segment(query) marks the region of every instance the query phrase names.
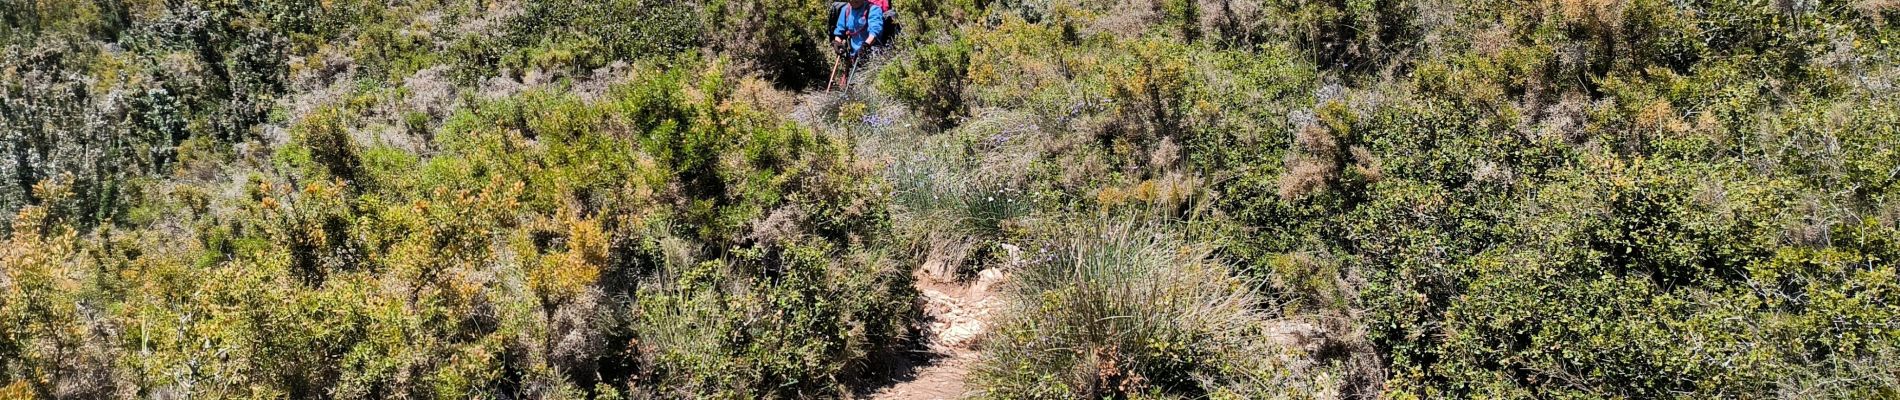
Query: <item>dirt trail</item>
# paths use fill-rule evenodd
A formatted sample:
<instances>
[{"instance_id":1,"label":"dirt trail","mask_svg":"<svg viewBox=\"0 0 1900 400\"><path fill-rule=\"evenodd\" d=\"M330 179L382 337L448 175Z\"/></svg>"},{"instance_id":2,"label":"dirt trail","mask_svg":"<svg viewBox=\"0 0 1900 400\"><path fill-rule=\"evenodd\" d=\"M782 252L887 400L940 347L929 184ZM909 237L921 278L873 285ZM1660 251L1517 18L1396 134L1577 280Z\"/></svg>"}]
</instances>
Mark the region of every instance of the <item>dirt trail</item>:
<instances>
[{"instance_id":1,"label":"dirt trail","mask_svg":"<svg viewBox=\"0 0 1900 400\"><path fill-rule=\"evenodd\" d=\"M958 399L968 397L972 389L966 383L972 368L976 366L980 353L977 346L991 327L992 314L1001 308L1005 298L997 287L1009 278L1003 271L1013 270L1020 262L1019 250L1005 244L1011 251L1011 260L981 271L975 279L956 279L954 270L946 270L947 260L927 261L915 270L915 282L924 315L920 349L883 378L882 382L859 388L853 397L863 399ZM809 92L791 101L788 110L792 118L812 126L836 128L832 113L840 102L849 101L843 94L830 92ZM904 157L904 152L915 150L901 145L858 147L860 156L887 163ZM884 62L875 60L861 67L858 76L873 76ZM875 90L854 79L860 90Z\"/></svg>"},{"instance_id":2,"label":"dirt trail","mask_svg":"<svg viewBox=\"0 0 1900 400\"><path fill-rule=\"evenodd\" d=\"M972 283L948 282L920 271L916 280L927 323L924 339L931 354L907 376L866 396L870 399L904 400L953 399L966 397L969 391L966 380L979 355L975 347L990 327L992 313L999 307L1003 297L996 293L996 287L1007 277L996 269L984 270Z\"/></svg>"}]
</instances>

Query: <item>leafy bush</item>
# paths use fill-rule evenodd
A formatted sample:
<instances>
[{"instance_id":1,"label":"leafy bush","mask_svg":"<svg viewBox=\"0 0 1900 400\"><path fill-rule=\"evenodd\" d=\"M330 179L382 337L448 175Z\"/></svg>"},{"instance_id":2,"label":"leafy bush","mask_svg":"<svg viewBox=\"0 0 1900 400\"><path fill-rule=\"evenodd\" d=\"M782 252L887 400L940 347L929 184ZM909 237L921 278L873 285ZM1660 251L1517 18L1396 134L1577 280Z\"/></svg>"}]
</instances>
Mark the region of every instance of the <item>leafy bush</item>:
<instances>
[{"instance_id":1,"label":"leafy bush","mask_svg":"<svg viewBox=\"0 0 1900 400\"><path fill-rule=\"evenodd\" d=\"M1759 143L1803 140L1736 134L1765 126L1788 127L1841 140L1841 149L1858 149L1885 140L1858 133L1859 106L1830 98L1826 75L1779 74L1777 78L1735 74L1735 68L1783 69L1784 63L1814 65L1793 55L1736 48L1695 50L1752 56L1615 58L1591 52L1622 46L1670 46L1660 38L1606 33L1598 25L1636 29L1587 6L1487 32L1460 25L1440 27L1472 42L1446 45L1444 55L1421 57L1406 84L1329 94L1289 142L1278 199L1233 194L1272 192L1244 181L1229 181L1226 210L1270 231L1232 248L1251 257L1291 299L1326 309L1367 308L1368 338L1389 363L1384 391L1404 397L1570 397L1761 396L1816 384L1794 377L1846 369L1882 355L1896 343L1890 331L1864 324L1829 333L1773 322L1738 326L1713 321L1888 318L1882 307L1852 311L1804 305L1821 287L1863 287L1890 268L1877 262L1848 268L1840 274L1783 281L1758 275L1787 254L1823 251L1851 259L1889 252L1883 245L1831 240L1893 228L1864 220L1885 201L1845 193L1823 194L1813 176L1844 176L1807 169L1807 159L1857 164L1874 153L1858 150L1785 158L1741 150ZM1758 97L1702 85L1703 79L1789 79L1818 85L1792 101L1831 105L1837 124L1805 125L1807 112L1769 106ZM1828 334L1866 338L1844 353L1810 341ZM1689 18L1690 10L1619 11L1629 18ZM1795 29L1776 42L1800 49L1810 31ZM1884 391L1876 381L1832 390L1868 393ZM1859 292L1839 298L1871 302L1882 295ZM1682 104L1709 104L1689 113L1675 107ZM1351 179L1347 171L1378 171ZM1563 31L1528 27L1564 25ZM1817 13L1799 20L1827 20Z\"/></svg>"},{"instance_id":2,"label":"leafy bush","mask_svg":"<svg viewBox=\"0 0 1900 400\"><path fill-rule=\"evenodd\" d=\"M350 136L348 122L343 120L343 112L336 108L327 108L313 112L291 129L291 145L279 154L297 166L311 168L303 176L319 179L335 179L361 186L370 183L362 181L366 178L359 147Z\"/></svg>"},{"instance_id":3,"label":"leafy bush","mask_svg":"<svg viewBox=\"0 0 1900 400\"><path fill-rule=\"evenodd\" d=\"M948 43L930 45L919 48L908 58L899 61L879 73L877 83L879 90L912 107L920 112L927 122L941 129L951 127L969 113L964 100L970 65L971 44L966 40L959 39Z\"/></svg>"},{"instance_id":4,"label":"leafy bush","mask_svg":"<svg viewBox=\"0 0 1900 400\"><path fill-rule=\"evenodd\" d=\"M820 1L794 0L758 0L742 1L720 0L699 5L707 27L703 35L708 38L710 48L731 56L741 63L753 65L781 87L794 88L808 87L823 81L829 67L825 53L833 21L827 21L829 3Z\"/></svg>"},{"instance_id":5,"label":"leafy bush","mask_svg":"<svg viewBox=\"0 0 1900 400\"><path fill-rule=\"evenodd\" d=\"M139 110L125 98L97 93L81 77L63 72L104 60L95 47L51 41L34 48L9 47L0 68L9 71L0 81L0 113L8 116L0 125L0 179L0 210L9 214L26 206L46 202L32 190L39 183L64 178L67 190L82 193L59 204L49 203L51 210L83 227L113 218L123 209L131 178L154 171L163 159L145 150L170 144L168 136L149 130L136 130L115 121ZM0 229L11 224L0 222Z\"/></svg>"},{"instance_id":6,"label":"leafy bush","mask_svg":"<svg viewBox=\"0 0 1900 400\"><path fill-rule=\"evenodd\" d=\"M522 10L507 21L505 34L501 35L503 50L511 52L500 59L501 66L514 69L519 73L534 68L573 73L582 72L605 66L614 60L628 60L654 55L671 55L694 47L699 44L703 23L691 4L637 0L618 0L605 2L575 1L528 2L520 6Z\"/></svg>"},{"instance_id":7,"label":"leafy bush","mask_svg":"<svg viewBox=\"0 0 1900 400\"><path fill-rule=\"evenodd\" d=\"M849 376L865 373L872 360L899 340L911 321L914 295L907 272L877 259L853 258L827 260L836 253L826 248L788 245L777 258L747 259L744 263L766 262L763 276L742 266L710 261L676 271L673 280L657 282L641 300L640 312L645 318L636 328L642 351L651 354L650 376L662 395L709 394L722 397L801 397L842 395Z\"/></svg>"},{"instance_id":8,"label":"leafy bush","mask_svg":"<svg viewBox=\"0 0 1900 400\"><path fill-rule=\"evenodd\" d=\"M1310 62L1324 68L1343 71L1374 71L1391 62L1404 62L1397 57L1407 54L1424 36L1424 25L1436 22L1423 19L1449 13L1453 16L1464 7L1487 9L1476 2L1453 5L1431 5L1395 0L1337 0L1306 2L1247 0L1181 1L1179 6L1172 6L1186 31L1213 34L1213 41L1229 46L1244 48L1272 44L1279 38L1299 50Z\"/></svg>"}]
</instances>

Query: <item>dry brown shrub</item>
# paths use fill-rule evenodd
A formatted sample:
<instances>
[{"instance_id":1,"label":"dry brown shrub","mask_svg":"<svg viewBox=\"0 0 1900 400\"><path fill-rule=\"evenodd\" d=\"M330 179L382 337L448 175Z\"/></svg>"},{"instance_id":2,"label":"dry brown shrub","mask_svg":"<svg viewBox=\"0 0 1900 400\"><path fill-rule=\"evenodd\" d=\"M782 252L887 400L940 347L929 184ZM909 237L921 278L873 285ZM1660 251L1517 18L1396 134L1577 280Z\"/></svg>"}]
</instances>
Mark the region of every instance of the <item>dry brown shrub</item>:
<instances>
[{"instance_id":1,"label":"dry brown shrub","mask_svg":"<svg viewBox=\"0 0 1900 400\"><path fill-rule=\"evenodd\" d=\"M1149 160L1150 168L1157 169L1172 169L1181 158L1181 147L1174 142L1173 138L1164 136L1160 139L1158 144L1150 151Z\"/></svg>"},{"instance_id":2,"label":"dry brown shrub","mask_svg":"<svg viewBox=\"0 0 1900 400\"><path fill-rule=\"evenodd\" d=\"M1372 154L1370 150L1362 146L1351 146L1350 151L1354 161L1353 170L1356 173L1368 182L1377 182L1383 179L1383 164L1381 160Z\"/></svg>"},{"instance_id":3,"label":"dry brown shrub","mask_svg":"<svg viewBox=\"0 0 1900 400\"><path fill-rule=\"evenodd\" d=\"M1586 94L1576 91L1572 91L1561 95L1557 101L1544 107L1541 118L1540 125L1535 132L1543 138L1559 140L1567 142L1574 142L1583 136L1583 130L1588 120L1588 112L1590 108L1590 102Z\"/></svg>"},{"instance_id":4,"label":"dry brown shrub","mask_svg":"<svg viewBox=\"0 0 1900 400\"><path fill-rule=\"evenodd\" d=\"M1154 5L1154 0L1122 0L1097 15L1092 24L1087 24L1082 33L1084 37L1099 34L1108 34L1124 40L1137 38L1144 32L1161 22L1163 16Z\"/></svg>"},{"instance_id":5,"label":"dry brown shrub","mask_svg":"<svg viewBox=\"0 0 1900 400\"><path fill-rule=\"evenodd\" d=\"M1301 155L1290 155L1287 161L1288 167L1286 172L1280 177L1278 194L1284 200L1295 200L1303 198L1313 193L1324 190L1337 171L1334 163L1327 160L1321 160Z\"/></svg>"},{"instance_id":6,"label":"dry brown shrub","mask_svg":"<svg viewBox=\"0 0 1900 400\"><path fill-rule=\"evenodd\" d=\"M922 270L929 278L941 282L953 282L958 280L961 268L968 260L972 252L976 247L976 242L967 236L956 234L937 234L928 239L926 258L922 266Z\"/></svg>"},{"instance_id":7,"label":"dry brown shrub","mask_svg":"<svg viewBox=\"0 0 1900 400\"><path fill-rule=\"evenodd\" d=\"M1854 8L1864 16L1874 21L1878 24L1885 24L1889 13L1900 13L1900 0L1864 0L1853 4Z\"/></svg>"},{"instance_id":8,"label":"dry brown shrub","mask_svg":"<svg viewBox=\"0 0 1900 400\"><path fill-rule=\"evenodd\" d=\"M760 109L783 115L792 113L796 110L798 102L795 94L777 89L768 81L755 77L748 77L740 81L734 93L734 97L741 103L754 105Z\"/></svg>"},{"instance_id":9,"label":"dry brown shrub","mask_svg":"<svg viewBox=\"0 0 1900 400\"><path fill-rule=\"evenodd\" d=\"M1316 124L1306 126L1295 132L1296 143L1302 151L1311 154L1327 157L1335 156L1338 151L1338 141L1327 128Z\"/></svg>"},{"instance_id":10,"label":"dry brown shrub","mask_svg":"<svg viewBox=\"0 0 1900 400\"><path fill-rule=\"evenodd\" d=\"M1482 183L1505 183L1515 179L1515 172L1507 166L1502 166L1495 162L1487 160L1482 160L1477 162L1471 175L1474 181Z\"/></svg>"},{"instance_id":11,"label":"dry brown shrub","mask_svg":"<svg viewBox=\"0 0 1900 400\"><path fill-rule=\"evenodd\" d=\"M1622 13L1625 8L1625 0L1558 0L1556 6L1559 15L1566 24L1580 25L1599 32L1610 32L1621 27L1623 23Z\"/></svg>"},{"instance_id":12,"label":"dry brown shrub","mask_svg":"<svg viewBox=\"0 0 1900 400\"><path fill-rule=\"evenodd\" d=\"M1288 153L1285 163L1286 169L1279 181L1279 196L1285 200L1295 200L1326 189L1330 182L1338 177L1340 165L1339 143L1336 137L1325 127L1314 124L1304 126L1295 132L1296 151Z\"/></svg>"}]
</instances>

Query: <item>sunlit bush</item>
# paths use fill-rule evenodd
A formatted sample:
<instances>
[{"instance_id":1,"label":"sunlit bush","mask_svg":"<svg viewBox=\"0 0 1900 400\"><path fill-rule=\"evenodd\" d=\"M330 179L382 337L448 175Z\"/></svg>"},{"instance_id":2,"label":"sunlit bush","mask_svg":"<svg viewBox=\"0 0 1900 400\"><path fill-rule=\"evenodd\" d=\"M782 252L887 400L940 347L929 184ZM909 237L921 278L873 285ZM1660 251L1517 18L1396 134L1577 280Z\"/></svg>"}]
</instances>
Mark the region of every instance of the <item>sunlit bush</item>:
<instances>
[{"instance_id":1,"label":"sunlit bush","mask_svg":"<svg viewBox=\"0 0 1900 400\"><path fill-rule=\"evenodd\" d=\"M946 128L954 125L969 112L965 102L964 93L969 76L971 44L965 40L958 40L947 43L927 45L916 50L910 57L900 60L879 73L877 83L879 90L912 107L922 114L926 121L940 128Z\"/></svg>"}]
</instances>

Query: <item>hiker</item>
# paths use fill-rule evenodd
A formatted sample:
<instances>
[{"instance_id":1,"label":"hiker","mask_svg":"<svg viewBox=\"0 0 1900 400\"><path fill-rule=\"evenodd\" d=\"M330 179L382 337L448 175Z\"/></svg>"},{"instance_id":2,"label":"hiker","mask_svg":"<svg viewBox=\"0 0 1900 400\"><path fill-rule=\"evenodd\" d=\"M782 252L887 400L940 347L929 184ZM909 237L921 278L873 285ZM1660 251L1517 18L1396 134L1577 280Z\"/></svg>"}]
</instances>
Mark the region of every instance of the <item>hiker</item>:
<instances>
[{"instance_id":1,"label":"hiker","mask_svg":"<svg viewBox=\"0 0 1900 400\"><path fill-rule=\"evenodd\" d=\"M884 28L884 20L887 6L879 5L870 0L850 0L843 6L832 32L833 45L843 48L846 40L849 40L848 56L855 56L862 48L875 45Z\"/></svg>"},{"instance_id":2,"label":"hiker","mask_svg":"<svg viewBox=\"0 0 1900 400\"><path fill-rule=\"evenodd\" d=\"M885 27L885 17L888 10L888 0L850 0L841 6L832 33L832 43L844 57L841 64L852 65L853 69L847 69L842 80L838 79L837 67L835 64L830 86L841 87L848 83L861 51L865 48L877 45Z\"/></svg>"}]
</instances>

